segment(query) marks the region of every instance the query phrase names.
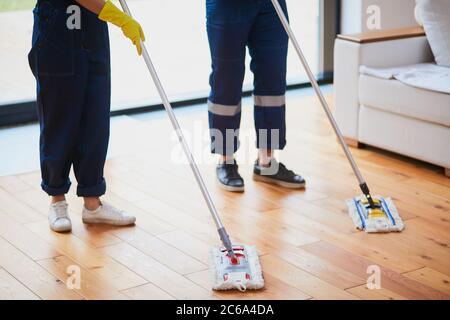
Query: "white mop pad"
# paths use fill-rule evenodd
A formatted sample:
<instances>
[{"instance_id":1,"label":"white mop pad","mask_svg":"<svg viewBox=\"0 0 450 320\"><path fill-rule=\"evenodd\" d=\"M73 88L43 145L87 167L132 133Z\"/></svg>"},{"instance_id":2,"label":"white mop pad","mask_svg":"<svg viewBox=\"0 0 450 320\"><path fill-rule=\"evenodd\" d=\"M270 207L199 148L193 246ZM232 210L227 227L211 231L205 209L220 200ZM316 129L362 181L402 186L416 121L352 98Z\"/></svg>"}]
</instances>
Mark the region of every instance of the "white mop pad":
<instances>
[{"instance_id":1,"label":"white mop pad","mask_svg":"<svg viewBox=\"0 0 450 320\"><path fill-rule=\"evenodd\" d=\"M347 200L347 204L349 209L349 214L357 228L361 230L364 230L368 233L378 233L401 232L404 228L404 224L391 198L385 198L378 196L374 198L379 201L381 207L380 209L386 214L382 216L369 217L369 207L363 203L365 196L362 196Z\"/></svg>"},{"instance_id":2,"label":"white mop pad","mask_svg":"<svg viewBox=\"0 0 450 320\"><path fill-rule=\"evenodd\" d=\"M264 281L257 251L255 246L237 245L233 246L238 261L233 263L229 257L227 252L224 247L216 246L210 249L211 274L212 276L214 290L231 290L236 289L241 291L252 290L256 290L264 288Z\"/></svg>"}]
</instances>

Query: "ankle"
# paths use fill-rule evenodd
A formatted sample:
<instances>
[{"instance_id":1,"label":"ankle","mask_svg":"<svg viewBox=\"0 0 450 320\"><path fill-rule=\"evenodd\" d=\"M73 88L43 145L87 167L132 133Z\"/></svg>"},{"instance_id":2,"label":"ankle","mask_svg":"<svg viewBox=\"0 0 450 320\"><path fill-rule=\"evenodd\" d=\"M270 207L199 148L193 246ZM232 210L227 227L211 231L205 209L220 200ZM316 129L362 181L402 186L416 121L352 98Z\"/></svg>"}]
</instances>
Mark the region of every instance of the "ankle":
<instances>
[{"instance_id":1,"label":"ankle","mask_svg":"<svg viewBox=\"0 0 450 320\"><path fill-rule=\"evenodd\" d=\"M261 167L265 168L269 168L271 165L271 161L267 161L263 162L260 160L258 160L258 165Z\"/></svg>"},{"instance_id":2,"label":"ankle","mask_svg":"<svg viewBox=\"0 0 450 320\"><path fill-rule=\"evenodd\" d=\"M101 206L101 202L99 198L97 197L85 197L84 200L84 206L87 210L92 211L96 210L97 209Z\"/></svg>"},{"instance_id":3,"label":"ankle","mask_svg":"<svg viewBox=\"0 0 450 320\"><path fill-rule=\"evenodd\" d=\"M271 150L261 150L259 151L258 160L258 164L263 167L270 167L271 163L273 159L272 152Z\"/></svg>"},{"instance_id":4,"label":"ankle","mask_svg":"<svg viewBox=\"0 0 450 320\"><path fill-rule=\"evenodd\" d=\"M52 196L51 199L51 204L54 204L59 202L67 200L65 199L65 195L58 195L56 196Z\"/></svg>"},{"instance_id":5,"label":"ankle","mask_svg":"<svg viewBox=\"0 0 450 320\"><path fill-rule=\"evenodd\" d=\"M221 155L219 158L219 164L233 164L235 161L234 155L228 156L230 155Z\"/></svg>"},{"instance_id":6,"label":"ankle","mask_svg":"<svg viewBox=\"0 0 450 320\"><path fill-rule=\"evenodd\" d=\"M273 158L273 152L272 150L264 149L259 149L258 156L258 164L261 166L265 167L269 167L271 162Z\"/></svg>"}]
</instances>

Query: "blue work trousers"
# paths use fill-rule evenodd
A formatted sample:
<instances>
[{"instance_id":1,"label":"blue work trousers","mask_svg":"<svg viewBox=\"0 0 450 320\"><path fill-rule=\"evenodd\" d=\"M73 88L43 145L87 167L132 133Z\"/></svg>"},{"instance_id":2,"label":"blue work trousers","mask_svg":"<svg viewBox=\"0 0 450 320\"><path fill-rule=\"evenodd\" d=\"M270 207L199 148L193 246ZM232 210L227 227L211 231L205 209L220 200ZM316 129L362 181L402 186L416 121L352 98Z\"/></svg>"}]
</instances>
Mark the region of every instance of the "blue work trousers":
<instances>
[{"instance_id":1,"label":"blue work trousers","mask_svg":"<svg viewBox=\"0 0 450 320\"><path fill-rule=\"evenodd\" d=\"M212 71L210 77L210 84L211 90L208 103L209 122L211 137L211 149L214 154L231 155L235 153L239 146L239 132L241 117L241 108L242 88L245 70L246 47L248 47L251 58L251 70L254 75L254 119L257 138L257 148L273 150L285 148L286 142L285 106L286 76L286 65L288 46L288 38L270 0L206 0L207 16L207 28L212 64ZM280 3L287 16L286 1L281 0Z\"/></svg>"},{"instance_id":2,"label":"blue work trousers","mask_svg":"<svg viewBox=\"0 0 450 320\"><path fill-rule=\"evenodd\" d=\"M110 54L107 24L99 19L96 15L77 5L76 1L66 0L38 0L34 13L34 24L31 50L28 56L30 66L37 83L37 97L38 117L40 125L40 156L42 179L41 188L50 195L62 195L68 192L70 185L69 173L72 166L78 183L77 192L78 196L87 197L101 196L106 192L106 185L103 172L108 147L110 119Z\"/></svg>"}]
</instances>

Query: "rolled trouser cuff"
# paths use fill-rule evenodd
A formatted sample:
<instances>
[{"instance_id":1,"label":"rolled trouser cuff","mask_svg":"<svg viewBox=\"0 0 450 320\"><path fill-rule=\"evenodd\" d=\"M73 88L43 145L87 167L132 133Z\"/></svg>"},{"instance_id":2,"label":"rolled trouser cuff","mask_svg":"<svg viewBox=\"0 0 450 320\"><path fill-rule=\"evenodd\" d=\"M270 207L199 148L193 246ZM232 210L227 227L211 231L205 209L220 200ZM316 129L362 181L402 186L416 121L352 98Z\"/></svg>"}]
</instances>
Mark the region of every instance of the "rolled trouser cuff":
<instances>
[{"instance_id":1,"label":"rolled trouser cuff","mask_svg":"<svg viewBox=\"0 0 450 320\"><path fill-rule=\"evenodd\" d=\"M68 179L65 184L59 187L52 187L43 181L41 182L41 186L42 190L46 192L49 196L55 196L67 194L70 188L71 184L71 183L70 179Z\"/></svg>"},{"instance_id":2,"label":"rolled trouser cuff","mask_svg":"<svg viewBox=\"0 0 450 320\"><path fill-rule=\"evenodd\" d=\"M77 195L80 197L99 197L105 194L106 190L106 184L105 179L101 179L103 180L98 184L92 186L88 186L78 185L77 190Z\"/></svg>"}]
</instances>

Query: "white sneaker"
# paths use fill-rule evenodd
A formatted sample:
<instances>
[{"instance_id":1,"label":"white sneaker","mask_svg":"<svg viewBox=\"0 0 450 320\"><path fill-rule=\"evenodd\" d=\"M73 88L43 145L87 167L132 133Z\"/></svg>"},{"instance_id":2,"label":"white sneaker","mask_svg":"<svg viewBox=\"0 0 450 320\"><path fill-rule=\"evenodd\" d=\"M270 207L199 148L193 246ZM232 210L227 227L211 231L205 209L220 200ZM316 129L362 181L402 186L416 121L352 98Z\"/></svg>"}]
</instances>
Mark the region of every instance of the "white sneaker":
<instances>
[{"instance_id":1,"label":"white sneaker","mask_svg":"<svg viewBox=\"0 0 450 320\"><path fill-rule=\"evenodd\" d=\"M68 212L68 203L64 200L59 202L52 204L50 206L48 217L49 222L51 230L58 232L67 232L71 231L72 227L70 218Z\"/></svg>"},{"instance_id":2,"label":"white sneaker","mask_svg":"<svg viewBox=\"0 0 450 320\"><path fill-rule=\"evenodd\" d=\"M88 208L83 207L82 215L82 219L84 223L89 224L105 224L119 226L126 226L135 224L136 219L135 217L106 203L102 203L100 207L93 211L86 209Z\"/></svg>"}]
</instances>

